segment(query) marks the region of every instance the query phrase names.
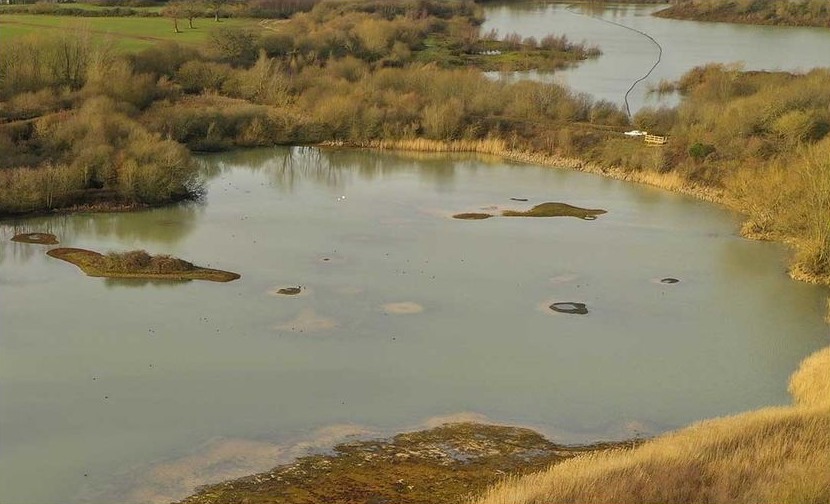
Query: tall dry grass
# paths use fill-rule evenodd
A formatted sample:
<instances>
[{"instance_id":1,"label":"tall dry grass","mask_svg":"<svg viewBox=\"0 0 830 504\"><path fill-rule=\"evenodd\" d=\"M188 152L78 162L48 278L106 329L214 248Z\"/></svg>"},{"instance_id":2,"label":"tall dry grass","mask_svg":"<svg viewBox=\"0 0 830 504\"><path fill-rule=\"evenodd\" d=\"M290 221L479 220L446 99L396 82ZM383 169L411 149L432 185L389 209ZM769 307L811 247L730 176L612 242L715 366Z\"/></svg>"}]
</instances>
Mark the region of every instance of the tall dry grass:
<instances>
[{"instance_id":1,"label":"tall dry grass","mask_svg":"<svg viewBox=\"0 0 830 504\"><path fill-rule=\"evenodd\" d=\"M790 389L794 399L794 406L769 408L733 416L700 422L682 430L656 438L635 449L578 457L531 476L508 480L492 488L483 497L470 501L477 504L636 503L739 503L824 504L830 502L830 348L825 348L804 360L799 369L791 378Z\"/></svg>"}]
</instances>

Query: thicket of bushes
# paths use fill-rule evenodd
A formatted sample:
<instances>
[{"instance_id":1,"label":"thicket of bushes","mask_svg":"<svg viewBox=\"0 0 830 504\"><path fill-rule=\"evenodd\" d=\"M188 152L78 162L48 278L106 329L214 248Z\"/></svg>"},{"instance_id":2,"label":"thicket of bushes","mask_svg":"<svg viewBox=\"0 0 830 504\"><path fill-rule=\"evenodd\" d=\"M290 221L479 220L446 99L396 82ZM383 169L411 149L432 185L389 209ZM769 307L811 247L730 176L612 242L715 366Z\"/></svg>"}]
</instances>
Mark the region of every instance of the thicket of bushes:
<instances>
[{"instance_id":1,"label":"thicket of bushes","mask_svg":"<svg viewBox=\"0 0 830 504\"><path fill-rule=\"evenodd\" d=\"M196 269L194 265L187 261L167 255L161 255L153 256L144 250L137 250L121 253L111 252L100 257L100 263L96 266L108 272L139 273L175 273L189 271Z\"/></svg>"},{"instance_id":2,"label":"thicket of bushes","mask_svg":"<svg viewBox=\"0 0 830 504\"><path fill-rule=\"evenodd\" d=\"M50 37L39 36L10 42L0 56L0 129L0 214L22 213L88 203L119 203L158 204L199 194L198 174L186 148L149 130L137 121L145 108L172 91L151 74L136 74L130 61L104 47L94 47L83 33Z\"/></svg>"}]
</instances>

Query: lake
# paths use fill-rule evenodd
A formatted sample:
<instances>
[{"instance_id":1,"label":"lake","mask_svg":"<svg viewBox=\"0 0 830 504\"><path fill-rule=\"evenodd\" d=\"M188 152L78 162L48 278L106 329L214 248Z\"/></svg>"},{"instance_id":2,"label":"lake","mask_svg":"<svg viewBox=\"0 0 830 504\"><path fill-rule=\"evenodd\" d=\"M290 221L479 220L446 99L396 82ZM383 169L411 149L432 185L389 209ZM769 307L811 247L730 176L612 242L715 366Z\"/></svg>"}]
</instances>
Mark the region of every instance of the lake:
<instances>
[{"instance_id":1,"label":"lake","mask_svg":"<svg viewBox=\"0 0 830 504\"><path fill-rule=\"evenodd\" d=\"M776 244L746 241L736 235L739 217L719 207L676 194L572 171L513 164L491 158L289 148L273 148L202 157L208 190L204 201L135 213L52 216L0 224L0 502L11 504L162 502L183 497L197 485L263 469L347 437L419 427L446 418L470 418L530 426L566 443L657 434L705 418L787 402L787 379L802 358L828 343L823 313L827 289L790 281L785 272L785 248ZM9 241L21 231L50 231L66 246L102 251L144 249L239 273L243 278L231 283L117 281L86 277L74 266L45 256L46 247ZM453 213L527 208L546 201L608 210L595 219L500 217L471 222L450 218ZM587 315L555 313L547 307L554 302L586 303ZM300 296L284 296L274 291L286 286L303 286Z\"/></svg>"}]
</instances>

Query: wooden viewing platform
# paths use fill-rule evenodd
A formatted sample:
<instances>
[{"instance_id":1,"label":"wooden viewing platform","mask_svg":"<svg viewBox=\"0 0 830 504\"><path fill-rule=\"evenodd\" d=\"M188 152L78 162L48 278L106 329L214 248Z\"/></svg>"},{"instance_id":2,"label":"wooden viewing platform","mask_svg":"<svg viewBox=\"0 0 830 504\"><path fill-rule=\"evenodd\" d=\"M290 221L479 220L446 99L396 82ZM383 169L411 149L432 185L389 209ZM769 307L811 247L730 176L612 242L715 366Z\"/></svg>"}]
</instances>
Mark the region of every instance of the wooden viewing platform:
<instances>
[{"instance_id":1,"label":"wooden viewing platform","mask_svg":"<svg viewBox=\"0 0 830 504\"><path fill-rule=\"evenodd\" d=\"M658 146L667 144L667 138L666 136L646 134L644 138L646 144L651 145L656 145Z\"/></svg>"}]
</instances>

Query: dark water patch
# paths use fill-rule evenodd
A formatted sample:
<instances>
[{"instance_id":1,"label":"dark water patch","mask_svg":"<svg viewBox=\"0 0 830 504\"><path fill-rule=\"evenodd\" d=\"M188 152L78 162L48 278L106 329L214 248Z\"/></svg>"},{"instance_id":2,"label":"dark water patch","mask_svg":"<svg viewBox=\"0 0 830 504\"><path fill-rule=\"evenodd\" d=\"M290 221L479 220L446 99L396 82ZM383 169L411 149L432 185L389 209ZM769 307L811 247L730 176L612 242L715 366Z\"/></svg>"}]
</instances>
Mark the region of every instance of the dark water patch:
<instances>
[{"instance_id":1,"label":"dark water patch","mask_svg":"<svg viewBox=\"0 0 830 504\"><path fill-rule=\"evenodd\" d=\"M586 220L594 220L599 215L607 213L605 209L590 209L578 207L564 203L558 202L547 202L533 207L532 209L524 211L512 210L506 210L502 212L502 216L511 217L574 217Z\"/></svg>"},{"instance_id":2,"label":"dark water patch","mask_svg":"<svg viewBox=\"0 0 830 504\"><path fill-rule=\"evenodd\" d=\"M513 197L509 198L511 201L522 202L527 202L528 200L528 198L524 198Z\"/></svg>"},{"instance_id":3,"label":"dark water patch","mask_svg":"<svg viewBox=\"0 0 830 504\"><path fill-rule=\"evenodd\" d=\"M453 215L453 218L457 219L466 220L482 220L487 219L493 217L493 214L483 213L478 213L471 212L467 213L461 213Z\"/></svg>"},{"instance_id":4,"label":"dark water patch","mask_svg":"<svg viewBox=\"0 0 830 504\"><path fill-rule=\"evenodd\" d=\"M583 315L588 313L587 307L584 303L572 302L556 302L549 306L550 309L556 312L568 314L576 314Z\"/></svg>"},{"instance_id":5,"label":"dark water patch","mask_svg":"<svg viewBox=\"0 0 830 504\"><path fill-rule=\"evenodd\" d=\"M298 287L289 287L281 288L277 290L277 294L294 296L299 294L303 291L301 286L296 286Z\"/></svg>"},{"instance_id":6,"label":"dark water patch","mask_svg":"<svg viewBox=\"0 0 830 504\"><path fill-rule=\"evenodd\" d=\"M33 233L24 233L18 234L11 238L12 241L22 243L48 245L55 245L60 243L55 235L48 233L43 233L35 232Z\"/></svg>"},{"instance_id":7,"label":"dark water patch","mask_svg":"<svg viewBox=\"0 0 830 504\"><path fill-rule=\"evenodd\" d=\"M680 282L680 280L676 278L671 277L668 277L660 279L660 283L665 284L675 284Z\"/></svg>"}]
</instances>

